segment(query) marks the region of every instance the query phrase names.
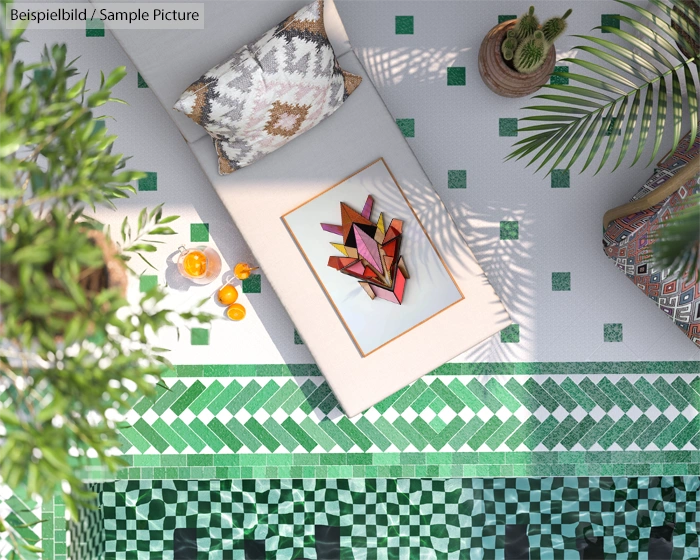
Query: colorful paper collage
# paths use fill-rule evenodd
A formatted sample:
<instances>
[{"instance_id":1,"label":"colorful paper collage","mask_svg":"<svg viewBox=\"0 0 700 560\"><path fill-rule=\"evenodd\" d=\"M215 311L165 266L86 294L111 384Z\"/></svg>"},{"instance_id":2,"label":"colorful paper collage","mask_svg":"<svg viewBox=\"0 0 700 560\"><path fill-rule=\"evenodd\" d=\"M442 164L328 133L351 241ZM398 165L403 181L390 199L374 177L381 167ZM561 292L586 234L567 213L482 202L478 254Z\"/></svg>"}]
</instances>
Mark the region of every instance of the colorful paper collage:
<instances>
[{"instance_id":1,"label":"colorful paper collage","mask_svg":"<svg viewBox=\"0 0 700 560\"><path fill-rule=\"evenodd\" d=\"M375 223L371 221L371 214L374 202L373 196L368 195L361 214L352 209L345 203L340 204L342 225L321 224L323 231L343 236L343 243L331 243L343 256L330 256L328 266L348 275L358 279L359 283L371 299L377 297L393 303L402 304L407 279L410 277L403 258L400 254L402 236L403 220L392 219L387 229L382 212Z\"/></svg>"}]
</instances>

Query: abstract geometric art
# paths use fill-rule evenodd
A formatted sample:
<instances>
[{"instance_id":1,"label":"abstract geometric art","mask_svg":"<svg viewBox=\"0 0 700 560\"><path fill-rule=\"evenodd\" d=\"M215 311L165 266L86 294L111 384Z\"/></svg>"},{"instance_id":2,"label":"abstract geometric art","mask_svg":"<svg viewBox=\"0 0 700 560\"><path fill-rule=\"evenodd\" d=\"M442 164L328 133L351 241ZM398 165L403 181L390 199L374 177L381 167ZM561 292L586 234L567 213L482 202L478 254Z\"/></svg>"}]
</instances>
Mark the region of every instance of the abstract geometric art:
<instances>
[{"instance_id":1,"label":"abstract geometric art","mask_svg":"<svg viewBox=\"0 0 700 560\"><path fill-rule=\"evenodd\" d=\"M330 243L344 256L330 256L328 266L357 279L371 299L379 298L399 305L403 302L406 280L410 277L400 252L402 237L403 221L393 218L387 228L382 212L375 224L370 218L374 202L373 196L369 195L360 214L345 203L340 204L342 221L342 225L320 224L323 230L343 237L343 243Z\"/></svg>"}]
</instances>

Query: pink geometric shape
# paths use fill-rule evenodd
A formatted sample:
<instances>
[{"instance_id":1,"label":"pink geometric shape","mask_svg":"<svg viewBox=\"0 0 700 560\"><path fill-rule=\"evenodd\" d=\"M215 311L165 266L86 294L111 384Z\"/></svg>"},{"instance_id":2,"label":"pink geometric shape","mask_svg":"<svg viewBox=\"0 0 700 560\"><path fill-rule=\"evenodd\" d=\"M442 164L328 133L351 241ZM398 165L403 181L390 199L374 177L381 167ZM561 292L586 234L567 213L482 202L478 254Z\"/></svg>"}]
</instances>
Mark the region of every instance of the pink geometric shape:
<instances>
[{"instance_id":1,"label":"pink geometric shape","mask_svg":"<svg viewBox=\"0 0 700 560\"><path fill-rule=\"evenodd\" d=\"M369 219L370 219L370 217L373 205L373 198L370 194L368 196L361 214L364 218Z\"/></svg>"},{"instance_id":2,"label":"pink geometric shape","mask_svg":"<svg viewBox=\"0 0 700 560\"><path fill-rule=\"evenodd\" d=\"M382 262L376 241L356 225L355 224L354 230L358 253L372 266L378 271L383 272L383 267Z\"/></svg>"},{"instance_id":3,"label":"pink geometric shape","mask_svg":"<svg viewBox=\"0 0 700 560\"><path fill-rule=\"evenodd\" d=\"M338 225L328 224L322 223L321 226L323 230L332 233L343 236L342 235L342 227Z\"/></svg>"},{"instance_id":4,"label":"pink geometric shape","mask_svg":"<svg viewBox=\"0 0 700 560\"><path fill-rule=\"evenodd\" d=\"M362 276L364 272L365 268L365 267L360 261L356 261L355 263L350 266L347 267L343 270L354 273L360 276Z\"/></svg>"},{"instance_id":5,"label":"pink geometric shape","mask_svg":"<svg viewBox=\"0 0 700 560\"><path fill-rule=\"evenodd\" d=\"M374 292L375 296L390 302L393 303L401 304L404 296L405 286L406 280L402 272L397 267L396 271L394 284L391 289L381 287L375 284L369 283L370 289Z\"/></svg>"}]
</instances>

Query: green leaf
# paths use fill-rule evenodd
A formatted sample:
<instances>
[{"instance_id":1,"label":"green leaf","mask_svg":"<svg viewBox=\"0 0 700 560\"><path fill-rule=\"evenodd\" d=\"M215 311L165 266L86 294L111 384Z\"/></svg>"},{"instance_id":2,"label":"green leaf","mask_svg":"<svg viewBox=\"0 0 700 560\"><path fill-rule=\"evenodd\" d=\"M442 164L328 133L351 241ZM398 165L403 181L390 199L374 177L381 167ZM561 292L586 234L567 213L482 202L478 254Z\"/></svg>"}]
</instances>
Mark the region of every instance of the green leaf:
<instances>
[{"instance_id":1,"label":"green leaf","mask_svg":"<svg viewBox=\"0 0 700 560\"><path fill-rule=\"evenodd\" d=\"M672 100L673 122L674 138L671 152L675 152L681 137L681 130L683 118L683 96L681 90L679 75L675 71L672 75Z\"/></svg>"},{"instance_id":2,"label":"green leaf","mask_svg":"<svg viewBox=\"0 0 700 560\"><path fill-rule=\"evenodd\" d=\"M658 61L667 68L672 70L674 66L668 59L661 54L660 50L653 48L648 44L627 32L614 28L609 28L610 33L612 33L630 44L635 48L639 50ZM638 56L637 64L640 64L639 60L645 61L641 65L652 71L649 66L656 70L656 67L643 58Z\"/></svg>"},{"instance_id":3,"label":"green leaf","mask_svg":"<svg viewBox=\"0 0 700 560\"><path fill-rule=\"evenodd\" d=\"M604 101L607 103L611 103L615 101L615 98L609 96L586 88L561 84L552 85L546 84L542 87L563 91L581 96L586 96Z\"/></svg>"},{"instance_id":4,"label":"green leaf","mask_svg":"<svg viewBox=\"0 0 700 560\"><path fill-rule=\"evenodd\" d=\"M590 124L578 145L566 168L566 169L570 169L580 156L587 145L590 141L597 126L600 122L602 118L602 112L598 111L592 119Z\"/></svg>"},{"instance_id":5,"label":"green leaf","mask_svg":"<svg viewBox=\"0 0 700 560\"><path fill-rule=\"evenodd\" d=\"M576 97L555 95L543 94L545 95L538 95L533 97L533 99L544 99L554 101L571 105L577 105L586 107L590 107L594 109L600 109L604 106L599 103L585 99L580 98Z\"/></svg>"},{"instance_id":6,"label":"green leaf","mask_svg":"<svg viewBox=\"0 0 700 560\"><path fill-rule=\"evenodd\" d=\"M148 252L156 252L157 250L156 246L145 244L136 244L132 246L131 246L126 249L126 251L135 252L143 251Z\"/></svg>"},{"instance_id":7,"label":"green leaf","mask_svg":"<svg viewBox=\"0 0 700 560\"><path fill-rule=\"evenodd\" d=\"M641 94L640 90L636 90L635 93L630 111L624 135L623 135L621 147L618 159L612 171L614 171L619 167L625 156L631 143L631 139L636 125L639 114L638 110L640 104Z\"/></svg>"},{"instance_id":8,"label":"green leaf","mask_svg":"<svg viewBox=\"0 0 700 560\"><path fill-rule=\"evenodd\" d=\"M161 210L164 204L165 203L161 203L154 208L153 209L149 214L148 218L150 219L148 220L153 220L154 216Z\"/></svg>"},{"instance_id":9,"label":"green leaf","mask_svg":"<svg viewBox=\"0 0 700 560\"><path fill-rule=\"evenodd\" d=\"M595 63L581 59L565 58L559 62L567 62L571 64L580 66L602 76L615 81L629 88L635 88L636 84L623 76L622 76L610 69ZM581 78L587 78L589 77L571 73L568 77L581 81L585 81ZM621 94L625 93L620 90ZM606 83L601 81L600 83ZM602 89L606 89L603 86Z\"/></svg>"},{"instance_id":10,"label":"green leaf","mask_svg":"<svg viewBox=\"0 0 700 560\"><path fill-rule=\"evenodd\" d=\"M604 136L608 130L612 121L615 105L611 105L600 127L590 151L587 159L581 171L582 172L586 170L594 158L602 142Z\"/></svg>"},{"instance_id":11,"label":"green leaf","mask_svg":"<svg viewBox=\"0 0 700 560\"><path fill-rule=\"evenodd\" d=\"M613 66L618 68L642 81L646 81L646 76L635 67L625 62L606 52L594 47L584 46L578 46L577 49L593 55L608 63ZM593 40L596 38L590 37L585 37L589 40Z\"/></svg>"},{"instance_id":12,"label":"green leaf","mask_svg":"<svg viewBox=\"0 0 700 560\"><path fill-rule=\"evenodd\" d=\"M643 150L647 140L651 123L651 119L653 108L653 85L649 84L647 88L642 116L641 126L639 134L638 147L633 161L631 165L634 165L638 160Z\"/></svg>"},{"instance_id":13,"label":"green leaf","mask_svg":"<svg viewBox=\"0 0 700 560\"><path fill-rule=\"evenodd\" d=\"M607 161L612 151L612 149L617 139L618 135L621 131L623 121L626 114L626 109L629 101L629 97L624 97L622 104L621 104L614 121L615 125L611 131L607 144L599 165L595 173L596 174L601 170Z\"/></svg>"},{"instance_id":14,"label":"green leaf","mask_svg":"<svg viewBox=\"0 0 700 560\"><path fill-rule=\"evenodd\" d=\"M158 227L148 232L148 235L173 235L177 233L172 228L168 227Z\"/></svg>"},{"instance_id":15,"label":"green leaf","mask_svg":"<svg viewBox=\"0 0 700 560\"><path fill-rule=\"evenodd\" d=\"M687 93L688 106L690 115L691 132L688 147L688 151L693 146L697 137L698 121L698 101L697 90L695 82L695 78L687 64L684 66L685 82Z\"/></svg>"},{"instance_id":16,"label":"green leaf","mask_svg":"<svg viewBox=\"0 0 700 560\"><path fill-rule=\"evenodd\" d=\"M137 231L140 233L142 231L146 221L147 217L147 211L145 207L139 214L138 219Z\"/></svg>"},{"instance_id":17,"label":"green leaf","mask_svg":"<svg viewBox=\"0 0 700 560\"><path fill-rule=\"evenodd\" d=\"M655 159L661 144L666 122L667 108L667 86L665 82L659 82L658 97L656 107L657 111L656 116L655 141L652 154L649 161L650 165Z\"/></svg>"}]
</instances>

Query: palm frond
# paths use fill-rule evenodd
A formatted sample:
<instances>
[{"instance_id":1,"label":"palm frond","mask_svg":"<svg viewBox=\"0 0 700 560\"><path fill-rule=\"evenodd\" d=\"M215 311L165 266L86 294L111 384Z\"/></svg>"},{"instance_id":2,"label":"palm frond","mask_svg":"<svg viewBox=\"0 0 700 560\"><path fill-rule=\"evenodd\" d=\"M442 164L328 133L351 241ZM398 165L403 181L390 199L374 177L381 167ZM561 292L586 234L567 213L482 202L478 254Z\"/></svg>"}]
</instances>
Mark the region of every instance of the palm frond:
<instances>
[{"instance_id":1,"label":"palm frond","mask_svg":"<svg viewBox=\"0 0 700 560\"><path fill-rule=\"evenodd\" d=\"M627 28L604 26L595 28L610 34L615 41L595 36L575 35L591 44L574 48L593 57L595 61L569 58L562 60L588 73L584 74L573 72L564 75L577 85L551 84L542 86L554 91L538 95L532 98L552 103L524 107L537 113L520 120L539 123L532 126L524 125L519 131L531 134L518 141L507 159L531 156L528 165L539 161L539 170L547 165L550 172L570 154L567 170L586 152L581 172L590 166L604 145L595 174L604 167L617 145L620 149L613 170L617 169L629 151L637 131L637 143L631 166L637 163L647 147L651 146L649 164L656 159L665 134L670 132L673 137L673 151L678 146L684 124L691 129L690 146L694 143L698 130L698 87L696 75L700 65L700 17L697 3L686 3L681 0L649 0L657 14L625 0L615 1L635 12L634 18L624 15L611 16Z\"/></svg>"}]
</instances>

